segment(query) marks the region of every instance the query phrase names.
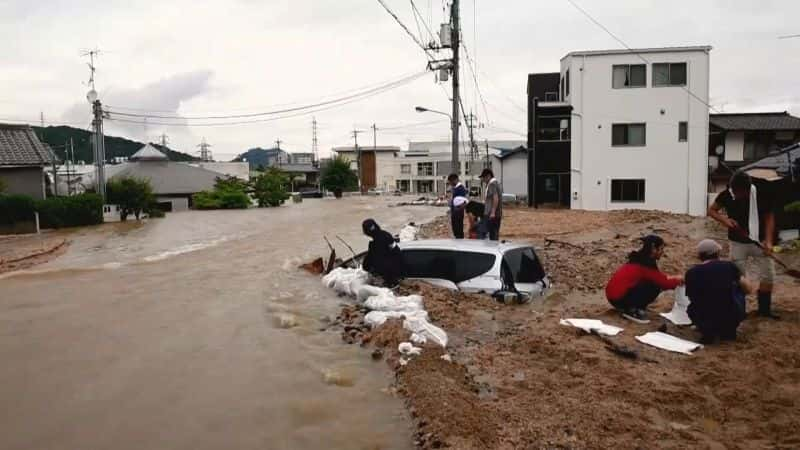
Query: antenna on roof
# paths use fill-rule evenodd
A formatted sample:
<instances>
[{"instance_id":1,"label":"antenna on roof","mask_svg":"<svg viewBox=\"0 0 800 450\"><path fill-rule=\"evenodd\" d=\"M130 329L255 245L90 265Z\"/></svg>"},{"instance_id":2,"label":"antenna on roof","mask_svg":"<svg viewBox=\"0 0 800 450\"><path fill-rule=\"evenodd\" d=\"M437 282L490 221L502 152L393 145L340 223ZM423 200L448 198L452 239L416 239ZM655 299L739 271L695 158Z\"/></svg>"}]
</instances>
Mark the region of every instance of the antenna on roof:
<instances>
[{"instance_id":1,"label":"antenna on roof","mask_svg":"<svg viewBox=\"0 0 800 450\"><path fill-rule=\"evenodd\" d=\"M95 48L86 52L81 55L84 56L89 56L90 60L87 64L90 69L90 77L87 85L91 87L92 90L95 90L95 80L94 80L96 69L94 62L95 57L101 53L99 49Z\"/></svg>"}]
</instances>

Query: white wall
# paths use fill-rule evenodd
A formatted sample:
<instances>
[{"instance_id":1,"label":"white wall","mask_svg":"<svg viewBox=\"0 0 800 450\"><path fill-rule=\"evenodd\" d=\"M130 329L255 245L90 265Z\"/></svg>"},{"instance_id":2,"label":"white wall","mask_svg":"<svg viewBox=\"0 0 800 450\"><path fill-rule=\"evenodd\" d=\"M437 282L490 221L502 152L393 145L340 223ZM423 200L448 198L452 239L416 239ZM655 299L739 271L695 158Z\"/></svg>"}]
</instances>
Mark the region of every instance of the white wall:
<instances>
[{"instance_id":1,"label":"white wall","mask_svg":"<svg viewBox=\"0 0 800 450\"><path fill-rule=\"evenodd\" d=\"M503 188L504 193L514 194L520 197L527 197L527 153L518 153L501 160L498 156L492 156L492 170L496 177L500 182Z\"/></svg>"},{"instance_id":2,"label":"white wall","mask_svg":"<svg viewBox=\"0 0 800 450\"><path fill-rule=\"evenodd\" d=\"M647 68L647 88L612 89L612 65L617 64L639 64L643 61L634 54L567 56L562 61L562 75L569 67L571 80L569 101L573 107L571 157L572 175L571 179L572 197L571 207L575 209L602 210L629 208L653 209L704 216L706 211L707 173L709 55L705 51L697 50L689 52L646 53L642 55L651 62ZM694 99L683 87L652 87L652 64L662 62L687 62L687 88L701 100ZM645 203L611 203L610 179L646 179ZM611 147L612 124L646 122L646 147ZM678 142L678 124L681 120L689 122L688 142Z\"/></svg>"},{"instance_id":3,"label":"white wall","mask_svg":"<svg viewBox=\"0 0 800 450\"><path fill-rule=\"evenodd\" d=\"M395 152L391 151L376 151L376 184L378 188L394 190L395 184L395 173L394 168L395 162L398 158L395 157ZM350 160L352 169L357 171L358 167L357 162L357 154L353 151L335 150L337 154ZM363 151L370 151L366 147ZM399 165L397 171L399 174Z\"/></svg>"},{"instance_id":4,"label":"white wall","mask_svg":"<svg viewBox=\"0 0 800 450\"><path fill-rule=\"evenodd\" d=\"M744 161L744 131L726 132L725 141L725 153L724 155L725 161Z\"/></svg>"}]
</instances>

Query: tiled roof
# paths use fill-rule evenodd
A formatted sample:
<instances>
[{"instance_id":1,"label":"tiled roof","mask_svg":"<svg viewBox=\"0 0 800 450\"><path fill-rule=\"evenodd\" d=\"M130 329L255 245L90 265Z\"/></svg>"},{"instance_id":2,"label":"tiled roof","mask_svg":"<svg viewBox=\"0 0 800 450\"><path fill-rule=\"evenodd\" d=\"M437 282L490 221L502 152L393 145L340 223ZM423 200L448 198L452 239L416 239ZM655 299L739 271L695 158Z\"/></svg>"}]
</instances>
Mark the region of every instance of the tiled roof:
<instances>
[{"instance_id":1,"label":"tiled roof","mask_svg":"<svg viewBox=\"0 0 800 450\"><path fill-rule=\"evenodd\" d=\"M754 113L732 114L711 114L709 118L711 124L724 130L764 131L777 130L800 130L800 118L792 116L786 112L774 112L772 113Z\"/></svg>"},{"instance_id":2,"label":"tiled roof","mask_svg":"<svg viewBox=\"0 0 800 450\"><path fill-rule=\"evenodd\" d=\"M43 143L39 141L30 126L24 125L0 124L0 166L44 166L52 163L53 159L53 155Z\"/></svg>"},{"instance_id":3,"label":"tiled roof","mask_svg":"<svg viewBox=\"0 0 800 450\"><path fill-rule=\"evenodd\" d=\"M180 162L176 162L152 160L142 160L129 162L117 165L106 166L106 174L109 179L124 177L130 177L149 180L155 194L193 194L201 191L213 189L217 178L227 178L222 174Z\"/></svg>"}]
</instances>

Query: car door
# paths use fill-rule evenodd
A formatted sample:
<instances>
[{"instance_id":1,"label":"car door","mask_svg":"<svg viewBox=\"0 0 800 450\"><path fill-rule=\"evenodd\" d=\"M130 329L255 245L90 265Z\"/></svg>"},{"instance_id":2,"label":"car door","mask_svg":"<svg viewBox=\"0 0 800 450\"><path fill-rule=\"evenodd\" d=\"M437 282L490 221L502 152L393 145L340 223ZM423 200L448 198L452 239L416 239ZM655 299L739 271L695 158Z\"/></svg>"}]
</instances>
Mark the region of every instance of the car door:
<instances>
[{"instance_id":1,"label":"car door","mask_svg":"<svg viewBox=\"0 0 800 450\"><path fill-rule=\"evenodd\" d=\"M488 253L461 251L457 253L455 264L455 275L453 280L462 291L469 292L483 292L491 294L501 289L502 284L497 262L497 255L493 253Z\"/></svg>"},{"instance_id":2,"label":"car door","mask_svg":"<svg viewBox=\"0 0 800 450\"><path fill-rule=\"evenodd\" d=\"M537 255L532 247L521 247L506 251L503 255L503 259L510 272L516 289L521 292L533 295L540 295L549 285L547 278L542 265Z\"/></svg>"}]
</instances>

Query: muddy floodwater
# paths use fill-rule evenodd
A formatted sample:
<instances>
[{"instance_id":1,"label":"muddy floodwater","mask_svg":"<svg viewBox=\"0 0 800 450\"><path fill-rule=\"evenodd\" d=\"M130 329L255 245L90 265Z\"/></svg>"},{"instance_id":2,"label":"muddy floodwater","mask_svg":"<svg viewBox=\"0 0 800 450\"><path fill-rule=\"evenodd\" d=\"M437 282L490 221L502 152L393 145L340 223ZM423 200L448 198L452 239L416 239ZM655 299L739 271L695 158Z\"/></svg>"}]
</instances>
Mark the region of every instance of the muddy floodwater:
<instances>
[{"instance_id":1,"label":"muddy floodwater","mask_svg":"<svg viewBox=\"0 0 800 450\"><path fill-rule=\"evenodd\" d=\"M361 251L368 242L360 233L360 221L370 216L395 233L408 221L424 222L445 212L439 207L387 207L394 199L355 198L339 200L313 200L274 209L175 213L143 224L112 224L62 233L72 242L65 256L24 273L5 274L0 280L0 449L398 449L412 446L410 423L401 401L386 392L392 377L384 364L372 362L364 349L343 345L337 331L321 332L323 316L336 317L341 299L321 285L318 278L296 271L298 263L328 253L321 235L339 235ZM347 256L346 247L338 244L339 255Z\"/></svg>"}]
</instances>

